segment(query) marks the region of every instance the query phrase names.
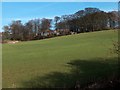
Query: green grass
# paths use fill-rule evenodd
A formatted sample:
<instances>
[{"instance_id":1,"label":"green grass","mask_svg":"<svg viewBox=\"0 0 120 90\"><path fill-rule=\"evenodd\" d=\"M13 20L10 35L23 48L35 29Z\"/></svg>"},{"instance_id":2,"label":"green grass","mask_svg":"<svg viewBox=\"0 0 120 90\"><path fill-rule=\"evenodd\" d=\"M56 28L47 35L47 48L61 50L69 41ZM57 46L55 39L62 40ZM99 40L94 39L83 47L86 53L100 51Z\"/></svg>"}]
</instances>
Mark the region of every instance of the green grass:
<instances>
[{"instance_id":1,"label":"green grass","mask_svg":"<svg viewBox=\"0 0 120 90\"><path fill-rule=\"evenodd\" d=\"M117 30L116 32L112 30L107 30L109 31L103 31L87 33L81 33L81 34L65 36L48 39L42 40L24 42L20 42L15 44L3 44L2 48L3 50L2 56L3 60L2 62L3 68L3 86L4 88L9 87L37 87L58 86L56 87L63 85L63 81L67 84L71 85L77 80L81 80L81 83L87 81L89 76L94 77L98 77L96 78L103 76L113 73L116 69L117 64L116 61L115 57L117 57L118 56L110 52L110 48L114 47L113 46L113 41L117 41L118 37Z\"/></svg>"}]
</instances>

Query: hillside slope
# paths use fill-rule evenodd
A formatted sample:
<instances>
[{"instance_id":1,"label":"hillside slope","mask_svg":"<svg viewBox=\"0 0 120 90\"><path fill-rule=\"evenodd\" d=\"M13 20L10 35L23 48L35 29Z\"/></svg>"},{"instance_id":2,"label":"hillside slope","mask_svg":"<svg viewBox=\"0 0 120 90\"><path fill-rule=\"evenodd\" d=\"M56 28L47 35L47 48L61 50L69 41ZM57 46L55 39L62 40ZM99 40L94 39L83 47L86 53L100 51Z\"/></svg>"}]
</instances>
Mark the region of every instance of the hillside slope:
<instances>
[{"instance_id":1,"label":"hillside slope","mask_svg":"<svg viewBox=\"0 0 120 90\"><path fill-rule=\"evenodd\" d=\"M63 79L61 82L63 81L68 84L71 85L77 80L85 81L87 76L89 77L92 76L99 77L103 75L107 75L112 72L116 70L116 60L112 58L118 57L114 54L110 52L110 48L114 47L113 46L113 42L118 40L118 36L117 31L110 30L108 31L103 31L87 33L83 33L74 35L71 35L53 38L49 39L33 41L24 42L20 42L15 44L4 44L2 50L3 48L3 63L3 87L35 87L48 85L48 87L51 81L53 85L58 87L63 85L63 83L58 83L60 78ZM73 71L72 71L74 67L75 70L74 64L76 65L75 62L79 65L76 66L84 65L83 66L76 70L82 71L80 72L85 72L84 74L78 75L78 77L74 76ZM37 82L37 85L32 84L38 80L35 79L40 76L40 80L38 84ZM109 58L113 60L109 61L113 63L108 66L110 67L106 66L108 65ZM104 62L108 64L102 65L100 61L106 61ZM24 84L24 82L28 82L28 85ZM46 85L44 81L44 79L47 83ZM74 80L73 77L77 77ZM70 80L74 81L72 82L68 81ZM46 77L48 78L46 80L45 76ZM84 68L82 69L80 70L80 68ZM99 60L98 61L98 62L95 61ZM93 72L97 71L96 72L96 73ZM66 75L66 77L63 76ZM52 77L47 77L50 76Z\"/></svg>"}]
</instances>

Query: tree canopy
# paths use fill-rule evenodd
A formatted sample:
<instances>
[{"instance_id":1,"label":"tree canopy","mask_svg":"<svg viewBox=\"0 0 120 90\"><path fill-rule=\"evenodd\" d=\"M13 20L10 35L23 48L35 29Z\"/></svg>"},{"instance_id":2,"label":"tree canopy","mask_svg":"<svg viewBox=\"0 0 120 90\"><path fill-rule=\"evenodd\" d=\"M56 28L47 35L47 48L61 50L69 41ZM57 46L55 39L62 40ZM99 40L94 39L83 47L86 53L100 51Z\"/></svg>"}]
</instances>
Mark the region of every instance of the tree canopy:
<instances>
[{"instance_id":1,"label":"tree canopy","mask_svg":"<svg viewBox=\"0 0 120 90\"><path fill-rule=\"evenodd\" d=\"M97 8L85 8L84 10L80 10L77 12L73 14L69 15L62 15L60 18L59 16L55 16L53 20L51 19L44 18L40 19L36 19L30 20L24 24L20 21L22 20L12 21L10 25L6 26L3 27L4 30L3 35L3 39L20 40L25 41L25 40L42 39L48 37L52 37L58 35L64 35L71 34L71 32L78 33L86 32L90 32L104 30L120 28L120 21L119 12L117 11L106 12L102 11ZM54 23L54 30L51 30L52 25L53 27L53 21Z\"/></svg>"}]
</instances>

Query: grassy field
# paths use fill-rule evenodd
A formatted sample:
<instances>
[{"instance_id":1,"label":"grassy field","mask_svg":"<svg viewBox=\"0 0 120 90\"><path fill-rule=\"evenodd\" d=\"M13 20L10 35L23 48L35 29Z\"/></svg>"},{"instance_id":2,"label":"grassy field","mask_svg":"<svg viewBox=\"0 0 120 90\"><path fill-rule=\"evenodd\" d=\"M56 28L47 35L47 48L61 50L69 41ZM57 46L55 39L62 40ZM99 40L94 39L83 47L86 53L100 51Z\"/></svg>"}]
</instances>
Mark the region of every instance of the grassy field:
<instances>
[{"instance_id":1,"label":"grassy field","mask_svg":"<svg viewBox=\"0 0 120 90\"><path fill-rule=\"evenodd\" d=\"M91 79L99 79L103 77L107 77L107 76L112 74L113 73L117 70L117 58L116 60L117 55L110 53L110 48L113 48L113 42L118 40L118 32L113 30L109 30L107 31L103 31L87 33L75 34L77 35L71 35L53 38L49 39L33 41L24 42L20 42L15 44L3 44L2 48L3 50L2 56L3 60L2 62L3 68L3 86L4 88L9 87L61 87L65 85L71 86L75 84L75 82L79 80L81 84L83 84L87 82Z\"/></svg>"}]
</instances>

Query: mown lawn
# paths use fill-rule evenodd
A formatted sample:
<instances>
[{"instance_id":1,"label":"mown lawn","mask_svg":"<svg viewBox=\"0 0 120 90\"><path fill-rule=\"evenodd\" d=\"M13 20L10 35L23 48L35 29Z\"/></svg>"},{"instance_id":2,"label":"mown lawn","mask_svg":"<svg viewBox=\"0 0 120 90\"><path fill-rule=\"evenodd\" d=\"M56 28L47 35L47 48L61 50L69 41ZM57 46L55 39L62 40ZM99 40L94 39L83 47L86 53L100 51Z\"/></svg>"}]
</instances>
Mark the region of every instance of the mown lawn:
<instances>
[{"instance_id":1,"label":"mown lawn","mask_svg":"<svg viewBox=\"0 0 120 90\"><path fill-rule=\"evenodd\" d=\"M103 77L107 77L107 76L112 74L112 73L116 72L117 68L117 55L111 52L110 48L113 48L113 42L118 40L118 32L113 30L106 30L108 31L103 31L87 33L83 33L74 35L71 35L53 38L49 39L32 41L22 42L21 42L14 44L3 44L2 47L2 60L3 69L2 67L3 73L3 88L12 87L62 87L65 85L71 86L78 80L79 80L81 84L86 83L92 78L99 79Z\"/></svg>"}]
</instances>

